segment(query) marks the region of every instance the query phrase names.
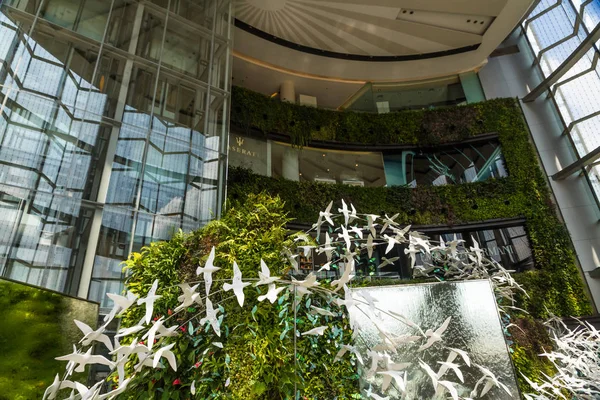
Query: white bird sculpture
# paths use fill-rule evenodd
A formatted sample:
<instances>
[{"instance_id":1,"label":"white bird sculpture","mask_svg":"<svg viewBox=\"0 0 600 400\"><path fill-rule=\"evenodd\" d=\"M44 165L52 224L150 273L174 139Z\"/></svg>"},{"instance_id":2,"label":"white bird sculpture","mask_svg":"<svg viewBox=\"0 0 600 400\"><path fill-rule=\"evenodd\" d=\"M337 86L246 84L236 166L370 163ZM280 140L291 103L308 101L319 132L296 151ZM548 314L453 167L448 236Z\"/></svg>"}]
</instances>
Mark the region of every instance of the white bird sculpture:
<instances>
[{"instance_id":1,"label":"white bird sculpture","mask_svg":"<svg viewBox=\"0 0 600 400\"><path fill-rule=\"evenodd\" d=\"M351 273L354 269L354 261L355 260L351 259L346 264L342 276L338 279L331 282L332 287L333 286L337 286L337 288L333 291L337 291L347 284L354 276L355 275L351 275Z\"/></svg>"},{"instance_id":2,"label":"white bird sculpture","mask_svg":"<svg viewBox=\"0 0 600 400\"><path fill-rule=\"evenodd\" d=\"M45 391L43 395L43 400L47 399L51 400L55 398L60 390L67 388L73 389L77 390L80 394L87 392L88 388L82 384L78 382L68 381L70 380L65 380L61 381L57 373L53 382Z\"/></svg>"},{"instance_id":3,"label":"white bird sculpture","mask_svg":"<svg viewBox=\"0 0 600 400\"><path fill-rule=\"evenodd\" d=\"M325 241L324 245L318 248L317 253L318 254L322 254L323 252L326 254L328 262L329 261L331 261L333 255L333 251L336 250L335 246L331 246L331 239L328 232L326 232Z\"/></svg>"},{"instance_id":4,"label":"white bird sculpture","mask_svg":"<svg viewBox=\"0 0 600 400\"><path fill-rule=\"evenodd\" d=\"M418 236L413 233L411 233L410 238L410 243L412 244L416 247L418 247L423 250L427 253L429 254L431 253L429 243L427 240L425 240Z\"/></svg>"},{"instance_id":5,"label":"white bird sculpture","mask_svg":"<svg viewBox=\"0 0 600 400\"><path fill-rule=\"evenodd\" d=\"M386 391L391 383L392 379L394 380L398 388L401 392L405 392L406 390L407 376L407 372L402 373L399 371L391 370L386 371L381 371L376 373L383 376L383 380L381 390Z\"/></svg>"},{"instance_id":6,"label":"white bird sculpture","mask_svg":"<svg viewBox=\"0 0 600 400\"><path fill-rule=\"evenodd\" d=\"M96 330L94 330L86 324L78 320L74 320L75 323L84 335L80 342L83 346L87 346L91 345L93 341L102 343L108 348L109 352L113 350L113 345L111 341L108 336L104 334L106 326L105 324Z\"/></svg>"},{"instance_id":7,"label":"white bird sculpture","mask_svg":"<svg viewBox=\"0 0 600 400\"><path fill-rule=\"evenodd\" d=\"M178 297L178 302L182 303L173 310L176 312L189 307L197 301L200 296L200 293L196 292L197 287L198 289L199 284L190 287L190 285L186 283L183 283L179 285L183 292L183 294Z\"/></svg>"},{"instance_id":8,"label":"white bird sculpture","mask_svg":"<svg viewBox=\"0 0 600 400\"><path fill-rule=\"evenodd\" d=\"M321 272L321 271L325 270L329 271L332 263L330 260L329 262L328 262L324 264L323 265L317 272Z\"/></svg>"},{"instance_id":9,"label":"white bird sculpture","mask_svg":"<svg viewBox=\"0 0 600 400\"><path fill-rule=\"evenodd\" d=\"M319 286L320 284L317 280L317 276L313 273L311 272L304 281L299 281L295 280L292 276L292 284L302 286L308 288Z\"/></svg>"},{"instance_id":10,"label":"white bird sculpture","mask_svg":"<svg viewBox=\"0 0 600 400\"><path fill-rule=\"evenodd\" d=\"M381 233L383 234L389 225L394 226L398 225L395 221L395 220L399 215L399 213L397 213L390 218L390 217L386 214L385 213L384 224L380 232Z\"/></svg>"},{"instance_id":11,"label":"white bird sculpture","mask_svg":"<svg viewBox=\"0 0 600 400\"><path fill-rule=\"evenodd\" d=\"M116 396L125 392L127 388L129 383L132 379L132 377L127 378L121 381L119 381L119 384L117 388L111 391L101 395L97 396L98 400L112 399Z\"/></svg>"},{"instance_id":12,"label":"white bird sculpture","mask_svg":"<svg viewBox=\"0 0 600 400\"><path fill-rule=\"evenodd\" d=\"M243 291L245 287L250 285L251 283L242 281L242 273L239 268L236 262L234 260L233 267L233 275L232 284L227 283L223 284L223 290L226 292L232 290L237 298L240 307L243 307L245 297Z\"/></svg>"},{"instance_id":13,"label":"white bird sculpture","mask_svg":"<svg viewBox=\"0 0 600 400\"><path fill-rule=\"evenodd\" d=\"M413 243L410 243L408 248L405 248L404 251L405 254L408 254L411 262L411 268L414 268L416 261L416 254L420 254L420 250L415 247Z\"/></svg>"},{"instance_id":14,"label":"white bird sculpture","mask_svg":"<svg viewBox=\"0 0 600 400\"><path fill-rule=\"evenodd\" d=\"M449 348L451 347L447 348L451 351L451 355L453 353L457 355L460 355L463 360L468 367L472 366L471 365L471 362L469 357L466 351L460 349L454 348Z\"/></svg>"},{"instance_id":15,"label":"white bird sculpture","mask_svg":"<svg viewBox=\"0 0 600 400\"><path fill-rule=\"evenodd\" d=\"M421 368L425 370L425 371L428 375L431 381L434 388L437 392L438 380L438 378L436 373L435 373L431 367L421 360L419 360L419 364Z\"/></svg>"},{"instance_id":16,"label":"white bird sculpture","mask_svg":"<svg viewBox=\"0 0 600 400\"><path fill-rule=\"evenodd\" d=\"M344 226L347 226L349 222L350 215L350 211L347 206L347 205L343 199L342 200L342 207L340 210L338 207L338 212L340 212L344 217Z\"/></svg>"},{"instance_id":17,"label":"white bird sculpture","mask_svg":"<svg viewBox=\"0 0 600 400\"><path fill-rule=\"evenodd\" d=\"M352 226L350 229L350 231L354 233L361 239L363 239L363 233L361 229L355 226Z\"/></svg>"},{"instance_id":18,"label":"white bird sculpture","mask_svg":"<svg viewBox=\"0 0 600 400\"><path fill-rule=\"evenodd\" d=\"M311 305L311 313L313 314L317 314L325 316L336 317L336 314L328 310Z\"/></svg>"},{"instance_id":19,"label":"white bird sculpture","mask_svg":"<svg viewBox=\"0 0 600 400\"><path fill-rule=\"evenodd\" d=\"M130 306L134 304L137 299L137 295L128 290L125 297L117 294L111 293L105 294L112 300L114 304L113 309L109 315L115 316L116 315L118 316L123 314ZM104 322L109 321L106 318Z\"/></svg>"},{"instance_id":20,"label":"white bird sculpture","mask_svg":"<svg viewBox=\"0 0 600 400\"><path fill-rule=\"evenodd\" d=\"M177 366L175 354L170 350L174 347L175 343L171 344L166 346L159 349L155 354L153 360L153 368L157 368L160 358L166 358L169 364L174 371L177 371Z\"/></svg>"},{"instance_id":21,"label":"white bird sculpture","mask_svg":"<svg viewBox=\"0 0 600 400\"><path fill-rule=\"evenodd\" d=\"M322 336L327 328L329 327L327 326L320 326L304 332L300 334L302 335L300 336L313 335L318 335Z\"/></svg>"},{"instance_id":22,"label":"white bird sculpture","mask_svg":"<svg viewBox=\"0 0 600 400\"><path fill-rule=\"evenodd\" d=\"M212 274L221 268L214 266L215 252L215 247L213 246L204 267L198 267L196 271L196 275L202 274L205 282L205 286L206 296L209 295L212 284Z\"/></svg>"},{"instance_id":23,"label":"white bird sculpture","mask_svg":"<svg viewBox=\"0 0 600 400\"><path fill-rule=\"evenodd\" d=\"M75 372L84 372L86 365L91 364L100 364L108 366L112 368L116 365L113 362L100 355L92 355L92 348L89 348L86 353L82 353L76 352L63 356L54 358L57 360L73 362L75 366L76 364Z\"/></svg>"},{"instance_id":24,"label":"white bird sculpture","mask_svg":"<svg viewBox=\"0 0 600 400\"><path fill-rule=\"evenodd\" d=\"M451 320L451 317L448 317L439 328L434 331L429 329L424 333L428 338L427 342L418 348L419 352L431 347L434 343L442 340L442 335L446 330Z\"/></svg>"},{"instance_id":25,"label":"white bird sculpture","mask_svg":"<svg viewBox=\"0 0 600 400\"><path fill-rule=\"evenodd\" d=\"M177 325L167 328L163 325L165 321L164 317L160 317L158 320L154 321L151 327L142 338L144 339L148 339L147 345L150 350L153 347L155 340L161 337L173 336L177 336L176 330L178 327Z\"/></svg>"},{"instance_id":26,"label":"white bird sculpture","mask_svg":"<svg viewBox=\"0 0 600 400\"><path fill-rule=\"evenodd\" d=\"M438 361L438 364L440 364L448 369L452 369L461 382L464 383L464 377L459 367L459 365L449 362L444 362ZM438 378L441 378L443 374L441 374L438 370Z\"/></svg>"},{"instance_id":27,"label":"white bird sculpture","mask_svg":"<svg viewBox=\"0 0 600 400\"><path fill-rule=\"evenodd\" d=\"M152 319L154 303L156 300L161 298L162 296L156 294L158 286L158 278L153 283L146 297L138 299L137 304L140 305L145 304L146 310L145 317L145 321L148 325Z\"/></svg>"},{"instance_id":28,"label":"white bird sculpture","mask_svg":"<svg viewBox=\"0 0 600 400\"><path fill-rule=\"evenodd\" d=\"M115 336L115 338L124 337L141 331L145 329L145 327L141 325L138 324L128 328L121 328Z\"/></svg>"},{"instance_id":29,"label":"white bird sculpture","mask_svg":"<svg viewBox=\"0 0 600 400\"><path fill-rule=\"evenodd\" d=\"M367 252L369 259L372 258L373 251L374 247L374 240L373 235L369 234L367 240L367 242L362 244L362 247L367 249Z\"/></svg>"},{"instance_id":30,"label":"white bird sculpture","mask_svg":"<svg viewBox=\"0 0 600 400\"><path fill-rule=\"evenodd\" d=\"M262 270L258 273L259 277L259 281L258 281L253 285L255 286L266 285L270 285L277 281L281 277L271 277L270 269L268 267L262 258L260 261L261 269Z\"/></svg>"},{"instance_id":31,"label":"white bird sculpture","mask_svg":"<svg viewBox=\"0 0 600 400\"><path fill-rule=\"evenodd\" d=\"M380 258L383 260L381 264L379 264L377 268L379 269L385 267L389 265L393 265L395 262L399 260L399 257L394 257L389 259L383 256Z\"/></svg>"},{"instance_id":32,"label":"white bird sculpture","mask_svg":"<svg viewBox=\"0 0 600 400\"><path fill-rule=\"evenodd\" d=\"M277 288L275 284L271 283L272 284L269 284L267 293L264 295L258 296L258 301L261 302L267 299L269 300L272 305L277 299L279 295L279 293L285 289L285 287L281 287Z\"/></svg>"},{"instance_id":33,"label":"white bird sculpture","mask_svg":"<svg viewBox=\"0 0 600 400\"><path fill-rule=\"evenodd\" d=\"M476 255L476 259L478 264L481 264L482 261L483 251L479 246L479 244L471 235L471 238L474 244L475 245L469 248L470 251L475 253Z\"/></svg>"},{"instance_id":34,"label":"white bird sculpture","mask_svg":"<svg viewBox=\"0 0 600 400\"><path fill-rule=\"evenodd\" d=\"M325 218L325 219L331 226L335 225L331 217L333 214L330 213L333 203L333 201L331 201L324 212L322 211L319 212L319 221L321 218ZM317 234L320 230L320 225L319 223L319 227L317 230Z\"/></svg>"},{"instance_id":35,"label":"white bird sculpture","mask_svg":"<svg viewBox=\"0 0 600 400\"><path fill-rule=\"evenodd\" d=\"M349 233L345 226L341 225L342 233L338 233L338 237L343 239L346 245L346 248L349 252L351 248L351 238L349 235Z\"/></svg>"},{"instance_id":36,"label":"white bird sculpture","mask_svg":"<svg viewBox=\"0 0 600 400\"><path fill-rule=\"evenodd\" d=\"M220 337L221 334L219 320L218 322L217 316L218 308L216 311L213 307L213 305L209 298L206 298L206 317L200 320L200 324L203 325L207 322L209 322L213 329L216 335Z\"/></svg>"},{"instance_id":37,"label":"white bird sculpture","mask_svg":"<svg viewBox=\"0 0 600 400\"><path fill-rule=\"evenodd\" d=\"M450 394L453 400L458 400L459 398L457 389L455 388L453 383L449 381L438 381L438 385L440 385L446 389Z\"/></svg>"},{"instance_id":38,"label":"white bird sculpture","mask_svg":"<svg viewBox=\"0 0 600 400\"><path fill-rule=\"evenodd\" d=\"M388 254L394 247L395 246L400 244L400 243L395 237L389 236L386 234L384 234L383 237L387 242L388 244L385 251L385 254Z\"/></svg>"},{"instance_id":39,"label":"white bird sculpture","mask_svg":"<svg viewBox=\"0 0 600 400\"><path fill-rule=\"evenodd\" d=\"M372 214L367 214L366 216L367 220L367 224L366 229L369 230L372 236L375 237L377 236L375 228L378 224L376 224L376 220L380 217L378 215Z\"/></svg>"}]
</instances>

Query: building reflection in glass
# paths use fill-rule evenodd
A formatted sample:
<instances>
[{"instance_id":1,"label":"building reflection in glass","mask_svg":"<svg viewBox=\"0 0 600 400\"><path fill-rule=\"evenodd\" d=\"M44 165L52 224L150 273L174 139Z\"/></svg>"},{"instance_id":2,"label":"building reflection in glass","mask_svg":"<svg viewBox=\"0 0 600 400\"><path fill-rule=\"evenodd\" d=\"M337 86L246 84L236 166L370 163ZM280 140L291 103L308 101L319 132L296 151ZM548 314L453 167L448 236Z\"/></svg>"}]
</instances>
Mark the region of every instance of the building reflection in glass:
<instances>
[{"instance_id":1,"label":"building reflection in glass","mask_svg":"<svg viewBox=\"0 0 600 400\"><path fill-rule=\"evenodd\" d=\"M230 1L220 1L54 0L38 1L8 0L0 6L0 197L0 275L98 301L104 301L104 293L121 291L122 263L128 254L155 240L168 239L178 228L187 231L198 228L219 214L223 196L228 122L230 51Z\"/></svg>"},{"instance_id":2,"label":"building reflection in glass","mask_svg":"<svg viewBox=\"0 0 600 400\"><path fill-rule=\"evenodd\" d=\"M468 183L509 176L505 167L501 148L496 137L488 138L474 138L466 143L441 145L434 147L414 148L407 146L384 148L379 151L361 151L310 147L296 148L287 143L236 133L231 134L229 140L229 162L231 166L247 168L258 174L298 181L312 181L326 183L369 187L402 186L411 187Z\"/></svg>"}]
</instances>

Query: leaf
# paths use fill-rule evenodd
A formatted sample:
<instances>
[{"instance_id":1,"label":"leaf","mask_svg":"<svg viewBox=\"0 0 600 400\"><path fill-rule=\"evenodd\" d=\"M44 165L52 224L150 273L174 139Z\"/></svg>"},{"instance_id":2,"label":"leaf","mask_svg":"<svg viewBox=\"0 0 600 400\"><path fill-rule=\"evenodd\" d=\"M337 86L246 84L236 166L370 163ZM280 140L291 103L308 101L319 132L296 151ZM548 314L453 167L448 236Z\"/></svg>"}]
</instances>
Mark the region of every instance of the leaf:
<instances>
[{"instance_id":1,"label":"leaf","mask_svg":"<svg viewBox=\"0 0 600 400\"><path fill-rule=\"evenodd\" d=\"M258 309L257 305L256 305L252 308L251 312L252 318L253 318L256 323L257 321L255 317L255 313L256 313Z\"/></svg>"},{"instance_id":2,"label":"leaf","mask_svg":"<svg viewBox=\"0 0 600 400\"><path fill-rule=\"evenodd\" d=\"M188 331L190 335L193 335L194 333L194 329L192 324L191 321L188 324Z\"/></svg>"},{"instance_id":3,"label":"leaf","mask_svg":"<svg viewBox=\"0 0 600 400\"><path fill-rule=\"evenodd\" d=\"M288 328L284 329L282 333L281 333L279 338L280 338L281 341L283 341L286 336L288 329L286 329Z\"/></svg>"},{"instance_id":4,"label":"leaf","mask_svg":"<svg viewBox=\"0 0 600 400\"><path fill-rule=\"evenodd\" d=\"M253 385L252 389L252 393L258 396L262 395L265 391L266 391L267 387L263 382L258 381Z\"/></svg>"}]
</instances>

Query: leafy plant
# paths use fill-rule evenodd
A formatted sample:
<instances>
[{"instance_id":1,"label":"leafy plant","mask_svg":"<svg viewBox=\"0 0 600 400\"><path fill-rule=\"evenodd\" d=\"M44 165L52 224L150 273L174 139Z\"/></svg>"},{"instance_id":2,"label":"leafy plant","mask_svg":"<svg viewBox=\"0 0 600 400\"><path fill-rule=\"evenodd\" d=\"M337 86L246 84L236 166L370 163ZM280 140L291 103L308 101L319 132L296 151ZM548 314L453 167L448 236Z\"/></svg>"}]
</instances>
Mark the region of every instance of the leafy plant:
<instances>
[{"instance_id":1,"label":"leafy plant","mask_svg":"<svg viewBox=\"0 0 600 400\"><path fill-rule=\"evenodd\" d=\"M198 399L218 398L214 393L224 392L224 383L229 376L231 384L226 388L231 398L259 399L285 399L294 397L294 388L299 387L309 398L329 398L348 399L357 392L355 369L349 362L334 363L329 353L336 351L334 347L312 346L301 347L299 363L294 362L292 329L294 325L293 305L289 296L282 296L275 305L256 302L257 297L266 291L261 288L247 288L246 295L248 304L258 304L250 311L227 312L223 317L221 348L213 345L206 329L190 318L199 310L193 307L178 315L176 321L184 327L176 341L175 352L179 366L177 372L168 368L150 371L131 384L136 390L128 390L127 399L153 399L153 393L160 393L165 398L173 399L186 398L191 382L195 380ZM169 241L153 243L138 253L132 253L124 266L129 275L126 283L127 289L141 297L147 294L154 280L158 278L162 296L155 304L155 320L161 315L170 315L179 303L177 299L181 292L178 283L196 281L196 267L205 263L211 248L215 247L215 264L224 267L212 276L216 283L232 277L231 264L236 261L244 277L257 279L261 258L269 265L273 274L282 275L289 271L280 258L284 247L292 244L285 227L289 221L281 199L263 194L249 195L247 202L230 207L221 220L211 222L203 228L190 234L178 233ZM129 309L122 319L122 327L134 326L144 315L144 306ZM236 300L217 292L210 298L224 310L239 309ZM297 326L302 327L309 323L305 316L297 319ZM343 325L339 325L339 332L347 332ZM134 367L132 363L128 365L129 372ZM307 305L299 304L305 311Z\"/></svg>"}]
</instances>

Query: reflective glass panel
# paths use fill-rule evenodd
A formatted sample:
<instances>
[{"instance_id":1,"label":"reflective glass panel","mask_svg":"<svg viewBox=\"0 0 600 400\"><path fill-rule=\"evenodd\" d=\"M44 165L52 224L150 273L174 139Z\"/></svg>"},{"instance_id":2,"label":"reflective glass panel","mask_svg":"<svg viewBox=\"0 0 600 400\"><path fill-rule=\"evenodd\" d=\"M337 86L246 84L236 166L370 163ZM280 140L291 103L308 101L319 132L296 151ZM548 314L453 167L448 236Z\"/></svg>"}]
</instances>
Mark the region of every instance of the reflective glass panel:
<instances>
[{"instance_id":1,"label":"reflective glass panel","mask_svg":"<svg viewBox=\"0 0 600 400\"><path fill-rule=\"evenodd\" d=\"M397 346L397 354L391 355L392 361L398 363L411 363L407 370L408 381L406 393L402 396L392 384L387 394L390 398L411 400L424 399L443 399L447 396L436 395L429 376L419 365L419 361L423 361L436 372L441 368L437 361L446 360L449 353L447 346L464 350L470 355L471 367L466 366L460 356L455 360L464 376L464 385L449 370L444 377L449 381L455 382L459 397L467 397L483 374L475 364L483 366L491 371L503 383L509 388L512 397L498 387L492 388L484 398L493 400L520 398L514 370L503 334L494 294L488 281L468 281L386 287L357 288L352 290L358 294L367 292L374 299L377 307L387 312L394 312L407 318L419 326L424 331L428 329L437 330L447 318L451 318L447 329L443 334L443 342L437 342L425 351L417 352L420 342ZM381 342L378 329L366 315L370 315L369 307L360 303L351 311L357 322L358 335L355 341L358 349L372 348ZM395 336L412 335L416 334L415 329L383 313L381 318L382 326ZM366 371L361 372L361 390L366 391L373 382L378 384L372 388L381 387L382 376L376 373L374 377L368 377ZM363 350L363 359L370 359Z\"/></svg>"}]
</instances>

